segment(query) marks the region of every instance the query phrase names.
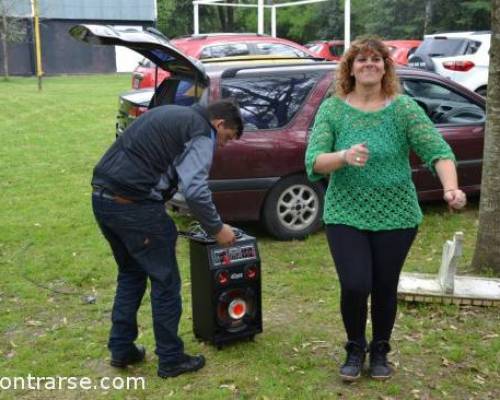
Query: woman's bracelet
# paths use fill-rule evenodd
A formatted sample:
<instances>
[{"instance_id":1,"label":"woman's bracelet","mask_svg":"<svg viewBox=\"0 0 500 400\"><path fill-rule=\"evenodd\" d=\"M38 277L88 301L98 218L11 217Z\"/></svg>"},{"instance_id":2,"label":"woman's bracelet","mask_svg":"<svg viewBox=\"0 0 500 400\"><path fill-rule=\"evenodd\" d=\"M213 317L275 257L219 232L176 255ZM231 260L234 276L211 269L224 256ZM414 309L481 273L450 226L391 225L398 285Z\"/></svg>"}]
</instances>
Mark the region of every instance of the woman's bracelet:
<instances>
[{"instance_id":1,"label":"woman's bracelet","mask_svg":"<svg viewBox=\"0 0 500 400\"><path fill-rule=\"evenodd\" d=\"M448 189L444 190L444 193L451 191L461 190L459 188L455 188L453 189Z\"/></svg>"}]
</instances>

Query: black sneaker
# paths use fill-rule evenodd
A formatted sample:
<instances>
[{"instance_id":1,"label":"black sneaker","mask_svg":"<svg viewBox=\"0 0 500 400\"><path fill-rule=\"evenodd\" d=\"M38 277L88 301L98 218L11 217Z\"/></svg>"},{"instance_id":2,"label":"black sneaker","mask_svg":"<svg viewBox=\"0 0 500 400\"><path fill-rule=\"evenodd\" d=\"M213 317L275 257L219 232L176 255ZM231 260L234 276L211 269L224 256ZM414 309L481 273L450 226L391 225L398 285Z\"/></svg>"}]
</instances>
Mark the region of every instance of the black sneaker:
<instances>
[{"instance_id":1,"label":"black sneaker","mask_svg":"<svg viewBox=\"0 0 500 400\"><path fill-rule=\"evenodd\" d=\"M370 376L374 379L380 380L384 380L388 379L392 376L393 372L392 368L388 365L387 354L390 350L390 344L386 341L378 341L370 343Z\"/></svg>"},{"instance_id":2,"label":"black sneaker","mask_svg":"<svg viewBox=\"0 0 500 400\"><path fill-rule=\"evenodd\" d=\"M110 362L111 366L119 368L125 368L129 365L135 364L143 361L145 358L146 351L144 346L140 345L134 345L133 349L127 355L123 357L112 357Z\"/></svg>"},{"instance_id":3,"label":"black sneaker","mask_svg":"<svg viewBox=\"0 0 500 400\"><path fill-rule=\"evenodd\" d=\"M354 381L360 378L363 366L365 359L366 352L365 348L361 346L357 343L352 341L348 341L345 347L347 354L345 363L341 366L340 371L340 376L342 380L347 381Z\"/></svg>"},{"instance_id":4,"label":"black sneaker","mask_svg":"<svg viewBox=\"0 0 500 400\"><path fill-rule=\"evenodd\" d=\"M170 364L160 363L158 370L158 376L162 378L175 377L184 373L197 371L202 368L205 364L205 359L203 355L191 356L187 354L184 354L179 362L175 364Z\"/></svg>"}]
</instances>

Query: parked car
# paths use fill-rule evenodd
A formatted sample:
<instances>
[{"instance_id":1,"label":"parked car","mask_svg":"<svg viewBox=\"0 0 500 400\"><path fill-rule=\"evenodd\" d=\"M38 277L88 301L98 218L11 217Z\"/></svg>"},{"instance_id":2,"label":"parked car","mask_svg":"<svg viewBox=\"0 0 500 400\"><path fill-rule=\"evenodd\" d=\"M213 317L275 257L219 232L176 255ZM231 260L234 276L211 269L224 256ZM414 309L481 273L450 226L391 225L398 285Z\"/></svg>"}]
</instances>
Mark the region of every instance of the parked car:
<instances>
[{"instance_id":1,"label":"parked car","mask_svg":"<svg viewBox=\"0 0 500 400\"><path fill-rule=\"evenodd\" d=\"M340 61L341 58L344 52L344 40L321 40L307 43L305 45L309 50L318 56L331 61Z\"/></svg>"},{"instance_id":2,"label":"parked car","mask_svg":"<svg viewBox=\"0 0 500 400\"><path fill-rule=\"evenodd\" d=\"M340 61L341 58L344 52L344 40L331 40L329 41L323 40L306 43L305 46L312 52L318 56L332 61ZM421 42L420 40L390 40L384 42L389 48L391 58L399 65L406 65L408 61L408 56L412 54L419 46Z\"/></svg>"},{"instance_id":3,"label":"parked car","mask_svg":"<svg viewBox=\"0 0 500 400\"><path fill-rule=\"evenodd\" d=\"M217 208L225 220L234 221L260 220L272 235L280 239L302 238L321 227L322 204L326 182L312 183L307 179L304 168L304 155L308 134L312 127L316 111L329 92L337 65L331 62L307 60L300 62L283 61L275 64L252 63L248 61L232 62L199 63L187 57L167 41L162 40L149 33L130 36L123 34L114 36L113 31L100 26L78 25L71 29L71 34L78 39L92 43L130 46L173 74L155 90L149 89L129 92L121 96L117 128L120 133L142 112L162 104L176 103L180 99L186 104L231 97L239 102L245 122L244 133L241 138L216 151L209 182ZM413 97L428 114L456 154L461 188L469 194L478 193L480 186L485 118L485 103L484 98L451 81L433 73L407 68L398 68L398 73L405 93ZM413 178L421 200L442 199L442 190L439 182L416 156L411 154ZM169 205L180 210L186 208L180 192Z\"/></svg>"},{"instance_id":4,"label":"parked car","mask_svg":"<svg viewBox=\"0 0 500 400\"><path fill-rule=\"evenodd\" d=\"M435 72L454 81L483 96L486 96L488 76L489 60L489 54L491 34L488 32L455 32L453 33L442 33L430 35L426 35L423 42L415 52L409 59L409 66Z\"/></svg>"},{"instance_id":5,"label":"parked car","mask_svg":"<svg viewBox=\"0 0 500 400\"><path fill-rule=\"evenodd\" d=\"M387 45L389 49L391 57L397 65L408 65L408 57L412 55L420 45L423 42L420 40L388 40L383 42Z\"/></svg>"},{"instance_id":6,"label":"parked car","mask_svg":"<svg viewBox=\"0 0 500 400\"><path fill-rule=\"evenodd\" d=\"M303 46L287 39L273 37L266 35L246 33L244 34L233 34L225 33L223 34L210 34L196 35L172 39L170 43L179 49L188 56L203 60L218 58L248 55L271 56L302 57L315 57L316 55ZM168 72L160 68L156 68L156 65L145 57L139 64L133 72L132 77L132 88L138 89L156 86L169 76Z\"/></svg>"}]
</instances>

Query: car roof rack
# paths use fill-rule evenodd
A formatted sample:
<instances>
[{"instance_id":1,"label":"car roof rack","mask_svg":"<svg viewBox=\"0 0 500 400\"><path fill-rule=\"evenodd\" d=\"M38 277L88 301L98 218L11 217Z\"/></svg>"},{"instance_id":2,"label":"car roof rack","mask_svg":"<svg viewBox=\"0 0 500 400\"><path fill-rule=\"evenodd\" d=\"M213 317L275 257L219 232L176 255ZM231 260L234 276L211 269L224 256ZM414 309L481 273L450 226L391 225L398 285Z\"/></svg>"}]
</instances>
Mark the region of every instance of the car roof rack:
<instances>
[{"instance_id":1,"label":"car roof rack","mask_svg":"<svg viewBox=\"0 0 500 400\"><path fill-rule=\"evenodd\" d=\"M269 35L250 32L218 32L214 33L207 33L187 35L179 36L174 39L189 39L194 40L212 38L210 37L227 36L240 36L244 35L248 36L265 37L270 37Z\"/></svg>"}]
</instances>

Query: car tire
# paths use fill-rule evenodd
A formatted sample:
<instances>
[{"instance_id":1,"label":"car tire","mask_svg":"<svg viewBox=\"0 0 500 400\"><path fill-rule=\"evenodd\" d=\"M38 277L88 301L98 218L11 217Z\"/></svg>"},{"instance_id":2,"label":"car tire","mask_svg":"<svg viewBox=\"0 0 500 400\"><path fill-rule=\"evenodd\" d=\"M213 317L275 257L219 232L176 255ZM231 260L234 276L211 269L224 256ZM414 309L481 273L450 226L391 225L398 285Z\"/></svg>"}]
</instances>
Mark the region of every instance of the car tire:
<instances>
[{"instance_id":1,"label":"car tire","mask_svg":"<svg viewBox=\"0 0 500 400\"><path fill-rule=\"evenodd\" d=\"M293 175L279 181L271 190L266 199L263 210L263 216L264 224L270 234L280 240L302 239L319 229L322 225L322 219L324 195L324 186L320 183L313 183L308 180L305 175Z\"/></svg>"},{"instance_id":2,"label":"car tire","mask_svg":"<svg viewBox=\"0 0 500 400\"><path fill-rule=\"evenodd\" d=\"M476 93L480 95L485 98L486 98L487 94L487 88L488 87L484 86L479 88L476 90Z\"/></svg>"}]
</instances>

